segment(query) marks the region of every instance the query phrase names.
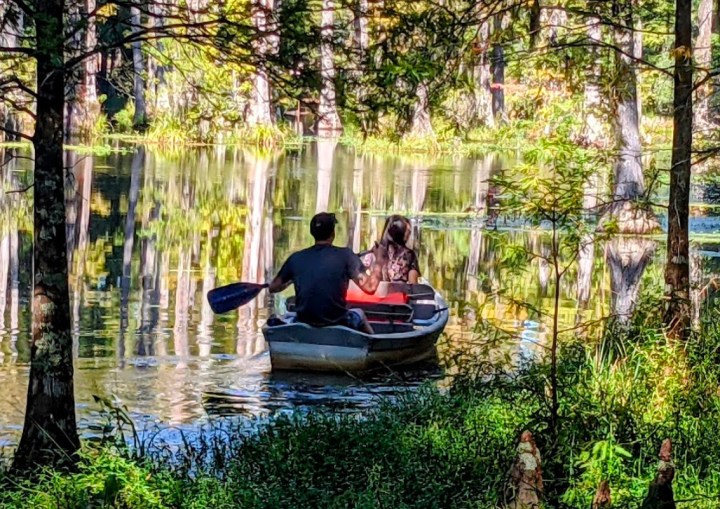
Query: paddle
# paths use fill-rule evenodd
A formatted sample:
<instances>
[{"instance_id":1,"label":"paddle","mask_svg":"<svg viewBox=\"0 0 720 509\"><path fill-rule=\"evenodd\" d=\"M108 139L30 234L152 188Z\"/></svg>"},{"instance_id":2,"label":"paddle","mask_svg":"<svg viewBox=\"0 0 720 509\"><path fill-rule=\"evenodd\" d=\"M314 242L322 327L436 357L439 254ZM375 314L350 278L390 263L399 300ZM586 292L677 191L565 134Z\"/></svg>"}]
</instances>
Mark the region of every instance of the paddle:
<instances>
[{"instance_id":1,"label":"paddle","mask_svg":"<svg viewBox=\"0 0 720 509\"><path fill-rule=\"evenodd\" d=\"M219 314L225 313L244 305L251 301L259 294L261 290L268 287L268 284L262 284L242 282L238 282L216 288L208 292L207 297L210 306L214 313ZM373 251L372 248L357 254L361 257Z\"/></svg>"},{"instance_id":2,"label":"paddle","mask_svg":"<svg viewBox=\"0 0 720 509\"><path fill-rule=\"evenodd\" d=\"M216 288L208 292L207 297L210 306L214 313L221 314L230 311L246 304L255 298L263 289L268 287L268 284L263 284L239 282Z\"/></svg>"}]
</instances>

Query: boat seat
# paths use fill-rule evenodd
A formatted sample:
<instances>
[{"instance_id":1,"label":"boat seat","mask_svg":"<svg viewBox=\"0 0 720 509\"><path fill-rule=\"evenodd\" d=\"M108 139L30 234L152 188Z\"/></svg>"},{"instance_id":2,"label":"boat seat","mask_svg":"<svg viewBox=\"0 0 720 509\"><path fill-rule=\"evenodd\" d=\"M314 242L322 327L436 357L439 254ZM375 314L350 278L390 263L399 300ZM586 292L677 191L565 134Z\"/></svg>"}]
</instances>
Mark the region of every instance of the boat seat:
<instances>
[{"instance_id":1,"label":"boat seat","mask_svg":"<svg viewBox=\"0 0 720 509\"><path fill-rule=\"evenodd\" d=\"M361 309L365 314L369 321L388 322L410 322L413 317L413 308L406 304L398 304L379 302L375 303L367 302L355 302L349 301L347 304L348 309Z\"/></svg>"},{"instance_id":2,"label":"boat seat","mask_svg":"<svg viewBox=\"0 0 720 509\"><path fill-rule=\"evenodd\" d=\"M437 306L434 304L428 304L412 303L413 313L413 320L431 320L437 313Z\"/></svg>"},{"instance_id":3,"label":"boat seat","mask_svg":"<svg viewBox=\"0 0 720 509\"><path fill-rule=\"evenodd\" d=\"M435 297L435 290L430 286L426 284L408 284L406 292L410 300L433 300Z\"/></svg>"}]
</instances>

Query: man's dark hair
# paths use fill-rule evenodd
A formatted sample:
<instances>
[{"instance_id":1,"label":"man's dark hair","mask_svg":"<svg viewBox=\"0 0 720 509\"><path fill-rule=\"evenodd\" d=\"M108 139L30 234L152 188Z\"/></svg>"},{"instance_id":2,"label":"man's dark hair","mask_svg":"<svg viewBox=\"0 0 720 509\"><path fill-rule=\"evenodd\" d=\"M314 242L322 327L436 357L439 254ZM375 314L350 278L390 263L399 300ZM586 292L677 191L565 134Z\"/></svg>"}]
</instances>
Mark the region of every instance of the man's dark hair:
<instances>
[{"instance_id":1,"label":"man's dark hair","mask_svg":"<svg viewBox=\"0 0 720 509\"><path fill-rule=\"evenodd\" d=\"M311 220L310 229L311 234L316 241L324 241L330 239L334 233L337 221L334 214L322 212L315 215Z\"/></svg>"}]
</instances>

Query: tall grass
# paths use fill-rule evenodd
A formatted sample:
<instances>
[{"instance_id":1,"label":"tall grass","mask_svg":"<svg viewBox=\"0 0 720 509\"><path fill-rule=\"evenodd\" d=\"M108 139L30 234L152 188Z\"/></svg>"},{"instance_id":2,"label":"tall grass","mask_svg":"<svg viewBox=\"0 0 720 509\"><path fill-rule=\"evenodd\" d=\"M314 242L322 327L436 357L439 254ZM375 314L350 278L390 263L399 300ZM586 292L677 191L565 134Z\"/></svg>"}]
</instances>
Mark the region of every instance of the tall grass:
<instances>
[{"instance_id":1,"label":"tall grass","mask_svg":"<svg viewBox=\"0 0 720 509\"><path fill-rule=\"evenodd\" d=\"M518 437L525 428L533 432L543 457L546 507L589 507L600 480L609 481L615 507L639 508L657 466L657 451L663 438L673 439L677 472L675 483L676 499L690 501L683 507L720 507L720 475L717 468L717 423L720 419L720 307L705 310L701 331L683 346L666 342L652 308L645 307L625 336L623 349L618 349L603 335L592 338L563 337L558 366L560 418L555 435L551 434L547 366L539 361L514 369L481 361L460 365L460 374L441 388L432 385L358 416L321 412L277 418L250 435L240 429L223 428L223 433L207 433L174 452L152 443L144 444L139 458L115 440L98 449L86 448L77 473L45 471L33 482L6 477L0 495L0 507L39 508L90 507L172 507L183 508L220 507L264 508L497 507L511 494L506 488Z\"/></svg>"}]
</instances>

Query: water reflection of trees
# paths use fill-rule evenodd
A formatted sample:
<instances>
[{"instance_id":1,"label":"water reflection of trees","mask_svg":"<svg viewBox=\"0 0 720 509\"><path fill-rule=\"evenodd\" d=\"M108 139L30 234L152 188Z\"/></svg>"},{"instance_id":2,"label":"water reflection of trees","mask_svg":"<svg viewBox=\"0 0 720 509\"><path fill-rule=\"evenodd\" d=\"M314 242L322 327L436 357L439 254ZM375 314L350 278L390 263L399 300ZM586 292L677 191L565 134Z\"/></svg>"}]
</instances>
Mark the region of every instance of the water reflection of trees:
<instances>
[{"instance_id":1,"label":"water reflection of trees","mask_svg":"<svg viewBox=\"0 0 720 509\"><path fill-rule=\"evenodd\" d=\"M167 358L158 369L142 371L144 394L167 405L177 421L188 415L185 401L198 395L183 386L196 382L199 356L207 370L219 353L239 358L233 369L238 372L257 362L266 370L267 359L255 360L265 348L259 328L268 313L269 296L264 296L230 316L213 316L204 295L212 287L240 280L263 281L268 279L290 253L311 243L307 221L319 208L334 211L340 220L337 242L361 251L379 237L387 213L402 212L412 217L422 274L450 300L454 313L448 329L452 335L471 328L477 315L542 342L544 314L551 307L547 266L537 260L515 273L503 267L504 246L513 244L546 254L549 242L546 232L500 231L503 240L480 227L490 211L488 178L507 161L499 156L470 160L361 154L331 144L276 154L229 148L161 155L150 148L104 158L67 154L73 177L68 199L68 237L71 241L71 280L74 332L80 358L94 357L128 370L153 360L144 357ZM27 195L0 195L0 353L20 352L19 359L26 360L28 311L19 302L27 292L29 261L30 204ZM585 255L562 282L562 323L572 327L581 308L585 319L609 315L633 299L638 285L630 272L638 275L653 253L640 255L632 272L628 247L607 244L608 257ZM125 391L139 382L121 368L118 380L80 370L79 387L96 390L85 376ZM15 163L2 169L2 188L19 188L28 181ZM528 301L530 306L516 306L515 301ZM614 298L601 292L612 287ZM165 387L153 395L153 385ZM165 393L178 391L172 400ZM5 341L20 337L16 345Z\"/></svg>"}]
</instances>

